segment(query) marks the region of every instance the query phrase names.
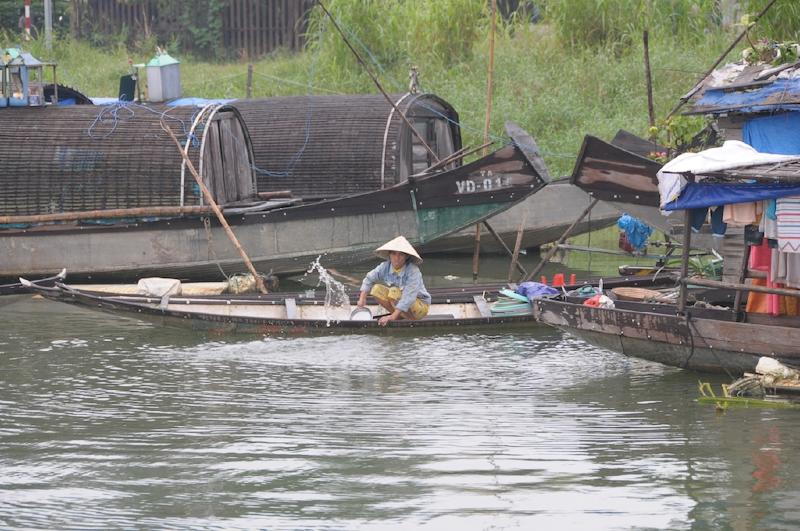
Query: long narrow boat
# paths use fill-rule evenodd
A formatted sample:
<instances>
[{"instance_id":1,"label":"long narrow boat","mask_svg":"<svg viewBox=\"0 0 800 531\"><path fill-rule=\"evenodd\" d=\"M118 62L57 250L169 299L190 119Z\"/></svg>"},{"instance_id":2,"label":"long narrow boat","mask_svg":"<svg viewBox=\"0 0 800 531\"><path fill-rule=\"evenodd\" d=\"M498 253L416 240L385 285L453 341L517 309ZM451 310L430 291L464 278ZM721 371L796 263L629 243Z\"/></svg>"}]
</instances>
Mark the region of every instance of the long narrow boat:
<instances>
[{"instance_id":1,"label":"long narrow boat","mask_svg":"<svg viewBox=\"0 0 800 531\"><path fill-rule=\"evenodd\" d=\"M501 286L488 286L431 290L432 302L428 316L418 321L399 320L391 322L385 327L379 326L377 318L387 313L378 306L367 306L374 317L364 320L351 318L351 310L355 308L355 299L351 297L349 302L336 307L325 304L324 298L306 297L302 293L292 294L193 296L173 296L164 298L155 296L111 294L86 291L58 282L54 287L30 286L33 290L52 300L147 321L156 324L216 333L293 334L318 333L375 332L388 329L427 329L438 328L455 329L509 325L529 324L534 320L527 302L514 299L515 304L505 304L493 310Z\"/></svg>"},{"instance_id":2,"label":"long narrow boat","mask_svg":"<svg viewBox=\"0 0 800 531\"><path fill-rule=\"evenodd\" d=\"M546 182L521 150L509 145L483 158L453 170L403 182L390 188L315 203L275 207L274 200L241 208L225 208L226 219L258 270L278 274L304 271L322 253L327 267L336 267L368 259L376 247L401 233L415 244L422 244L471 225L506 209L542 188ZM241 258L218 223L207 214L169 218L104 220L102 224L74 221L55 224L41 224L0 230L0 277L37 276L51 274L67 264L71 280L133 280L148 276L209 279L221 277L220 269L229 274L246 271Z\"/></svg>"}]
</instances>

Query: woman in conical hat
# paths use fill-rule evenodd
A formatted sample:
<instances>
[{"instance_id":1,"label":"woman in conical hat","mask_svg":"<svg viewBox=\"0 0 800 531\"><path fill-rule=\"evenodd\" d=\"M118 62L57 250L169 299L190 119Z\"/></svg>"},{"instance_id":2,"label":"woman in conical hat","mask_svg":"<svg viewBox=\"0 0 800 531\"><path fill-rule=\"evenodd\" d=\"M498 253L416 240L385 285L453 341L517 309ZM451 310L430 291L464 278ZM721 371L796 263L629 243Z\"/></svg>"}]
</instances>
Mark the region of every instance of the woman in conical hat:
<instances>
[{"instance_id":1,"label":"woman in conical hat","mask_svg":"<svg viewBox=\"0 0 800 531\"><path fill-rule=\"evenodd\" d=\"M375 250L376 255L386 260L366 275L362 283L357 307L365 307L368 293L390 314L379 319L380 326L385 326L388 322L399 319L420 319L428 314L431 298L424 285L421 272L418 266L423 260L405 237L399 236Z\"/></svg>"}]
</instances>

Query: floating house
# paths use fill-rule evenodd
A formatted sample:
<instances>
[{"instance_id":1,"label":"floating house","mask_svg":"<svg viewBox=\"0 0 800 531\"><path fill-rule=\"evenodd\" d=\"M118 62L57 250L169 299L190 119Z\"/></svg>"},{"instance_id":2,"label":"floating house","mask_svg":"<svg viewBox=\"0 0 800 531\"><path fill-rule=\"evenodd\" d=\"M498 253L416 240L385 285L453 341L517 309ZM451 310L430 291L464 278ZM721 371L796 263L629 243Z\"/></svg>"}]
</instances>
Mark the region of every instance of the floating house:
<instances>
[{"instance_id":1,"label":"floating house","mask_svg":"<svg viewBox=\"0 0 800 531\"><path fill-rule=\"evenodd\" d=\"M700 86L686 114L691 115L709 115L714 117L725 140L741 140L760 152L780 154L800 154L800 64L796 61L775 66L771 63L748 64L744 61L727 65L712 73Z\"/></svg>"}]
</instances>

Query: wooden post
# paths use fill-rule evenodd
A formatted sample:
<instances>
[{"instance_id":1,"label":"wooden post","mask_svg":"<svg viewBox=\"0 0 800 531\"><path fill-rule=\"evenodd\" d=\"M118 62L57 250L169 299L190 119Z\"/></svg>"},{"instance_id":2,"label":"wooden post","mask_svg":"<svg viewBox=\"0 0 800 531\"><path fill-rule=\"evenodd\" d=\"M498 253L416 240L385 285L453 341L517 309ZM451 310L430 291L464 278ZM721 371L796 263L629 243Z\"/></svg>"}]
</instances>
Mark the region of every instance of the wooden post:
<instances>
[{"instance_id":1,"label":"wooden post","mask_svg":"<svg viewBox=\"0 0 800 531\"><path fill-rule=\"evenodd\" d=\"M647 30L643 30L643 47L645 71L648 109L649 124L651 128L655 126L655 116L653 98L652 80L649 53L649 35ZM649 137L654 143L656 140L656 135L651 133Z\"/></svg>"},{"instance_id":2,"label":"wooden post","mask_svg":"<svg viewBox=\"0 0 800 531\"><path fill-rule=\"evenodd\" d=\"M474 241L474 249L472 267L473 283L476 283L477 281L479 270L480 243L481 233L481 227L480 223L476 223L475 228L476 229Z\"/></svg>"},{"instance_id":3,"label":"wooden post","mask_svg":"<svg viewBox=\"0 0 800 531\"><path fill-rule=\"evenodd\" d=\"M514 250L513 252L508 274L508 280L509 284L512 281L514 269L517 264L525 225L527 216L527 210L523 216L519 227L517 233Z\"/></svg>"},{"instance_id":4,"label":"wooden post","mask_svg":"<svg viewBox=\"0 0 800 531\"><path fill-rule=\"evenodd\" d=\"M739 284L734 283L711 280L696 278L690 279L681 279L682 286L690 284L700 286L715 288L729 289L741 291L752 292L780 295L791 297L800 297L800 290L792 288L772 288L764 286Z\"/></svg>"},{"instance_id":5,"label":"wooden post","mask_svg":"<svg viewBox=\"0 0 800 531\"><path fill-rule=\"evenodd\" d=\"M691 246L691 220L690 209L684 210L684 221L683 244L682 253L683 251L680 276L681 280L677 312L682 315L685 311L687 299L687 286L685 282L688 276L689 262Z\"/></svg>"},{"instance_id":6,"label":"wooden post","mask_svg":"<svg viewBox=\"0 0 800 531\"><path fill-rule=\"evenodd\" d=\"M247 67L246 93L246 99L252 99L253 74L253 65L251 62Z\"/></svg>"},{"instance_id":7,"label":"wooden post","mask_svg":"<svg viewBox=\"0 0 800 531\"><path fill-rule=\"evenodd\" d=\"M493 77L494 57L496 22L497 0L491 0L491 24L490 29L489 54L487 76L486 107L485 118L484 135L483 140L485 145L489 140L489 134L491 117L493 94ZM485 148L483 155L488 154Z\"/></svg>"},{"instance_id":8,"label":"wooden post","mask_svg":"<svg viewBox=\"0 0 800 531\"><path fill-rule=\"evenodd\" d=\"M567 238L582 219L588 215L589 213L600 200L597 198L593 198L592 202L570 226L566 230L553 246L548 251L544 257L542 257L538 265L525 279L526 281L530 280L539 274L539 273L547 262L557 251L559 247Z\"/></svg>"},{"instance_id":9,"label":"wooden post","mask_svg":"<svg viewBox=\"0 0 800 531\"><path fill-rule=\"evenodd\" d=\"M161 127L173 140L202 193L205 200L212 209L231 242L239 253L251 274L253 274L258 289L263 293L268 293L263 280L256 270L245 251L240 244L210 192L203 182L193 163L184 150L174 133L161 116Z\"/></svg>"},{"instance_id":10,"label":"wooden post","mask_svg":"<svg viewBox=\"0 0 800 531\"><path fill-rule=\"evenodd\" d=\"M484 221L483 224L490 233L495 239L501 247L509 256L513 256L513 253L499 235L488 222L489 221ZM516 267L521 273L523 276L527 275L525 268L517 261Z\"/></svg>"},{"instance_id":11,"label":"wooden post","mask_svg":"<svg viewBox=\"0 0 800 531\"><path fill-rule=\"evenodd\" d=\"M44 25L45 45L48 52L52 52L52 19L53 9L52 0L44 0Z\"/></svg>"},{"instance_id":12,"label":"wooden post","mask_svg":"<svg viewBox=\"0 0 800 531\"><path fill-rule=\"evenodd\" d=\"M740 266L739 279L739 284L743 285L748 275L748 266L751 250L751 246L745 243L745 248L742 257L742 261ZM738 316L742 299L742 291L737 291L735 295L733 308Z\"/></svg>"}]
</instances>

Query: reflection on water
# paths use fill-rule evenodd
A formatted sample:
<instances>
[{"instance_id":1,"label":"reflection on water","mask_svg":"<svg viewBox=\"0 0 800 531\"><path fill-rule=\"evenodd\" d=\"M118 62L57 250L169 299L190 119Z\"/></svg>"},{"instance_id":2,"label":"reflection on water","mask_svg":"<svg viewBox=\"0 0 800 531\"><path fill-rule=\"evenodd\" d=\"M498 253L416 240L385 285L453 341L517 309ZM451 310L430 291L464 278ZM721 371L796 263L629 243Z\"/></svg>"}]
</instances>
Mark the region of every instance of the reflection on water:
<instances>
[{"instance_id":1,"label":"reflection on water","mask_svg":"<svg viewBox=\"0 0 800 531\"><path fill-rule=\"evenodd\" d=\"M800 416L789 410L732 410L722 415L695 402L698 375L606 353L548 328L468 334L286 338L203 336L26 298L0 309L0 528L318 528L382 528L427 525L437 529L536 528L672 528L791 529L800 524L797 475Z\"/></svg>"}]
</instances>

